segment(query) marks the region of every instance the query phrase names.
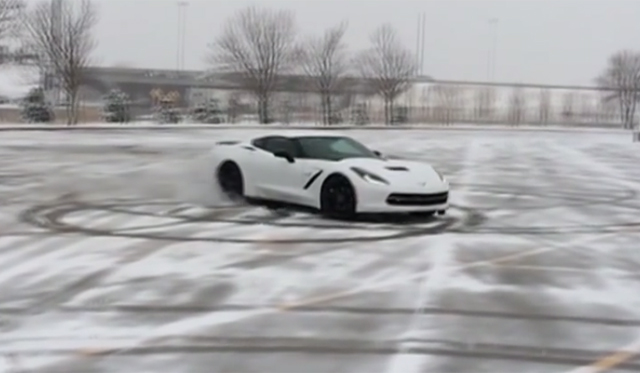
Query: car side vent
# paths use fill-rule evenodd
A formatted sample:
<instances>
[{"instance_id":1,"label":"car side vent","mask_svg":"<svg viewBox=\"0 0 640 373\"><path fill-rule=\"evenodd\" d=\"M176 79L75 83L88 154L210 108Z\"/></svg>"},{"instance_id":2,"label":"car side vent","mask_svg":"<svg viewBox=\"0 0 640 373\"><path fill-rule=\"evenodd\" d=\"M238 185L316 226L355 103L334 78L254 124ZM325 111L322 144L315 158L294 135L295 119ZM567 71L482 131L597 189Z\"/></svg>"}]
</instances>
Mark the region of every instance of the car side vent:
<instances>
[{"instance_id":1,"label":"car side vent","mask_svg":"<svg viewBox=\"0 0 640 373\"><path fill-rule=\"evenodd\" d=\"M220 141L215 143L217 144L215 145L236 145L240 143L240 141Z\"/></svg>"},{"instance_id":2,"label":"car side vent","mask_svg":"<svg viewBox=\"0 0 640 373\"><path fill-rule=\"evenodd\" d=\"M403 166L390 166L388 167L385 168L392 171L409 171L408 168L407 168Z\"/></svg>"}]
</instances>

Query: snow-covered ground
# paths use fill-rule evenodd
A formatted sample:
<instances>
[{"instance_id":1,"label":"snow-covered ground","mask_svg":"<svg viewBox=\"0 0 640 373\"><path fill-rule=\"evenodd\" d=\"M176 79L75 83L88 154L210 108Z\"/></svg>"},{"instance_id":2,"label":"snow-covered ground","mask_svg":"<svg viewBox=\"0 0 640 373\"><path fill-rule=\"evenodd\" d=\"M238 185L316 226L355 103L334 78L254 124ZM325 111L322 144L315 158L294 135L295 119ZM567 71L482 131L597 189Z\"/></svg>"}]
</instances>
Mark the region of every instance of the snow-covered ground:
<instances>
[{"instance_id":1,"label":"snow-covered ground","mask_svg":"<svg viewBox=\"0 0 640 373\"><path fill-rule=\"evenodd\" d=\"M224 202L213 194L203 201L204 152L216 139L242 137L271 130L168 129L161 131L2 131L0 139L0 372L171 372L175 373L248 372L311 373L517 372L600 372L620 366L638 370L636 359L640 337L640 257L638 250L640 219L640 150L627 132L586 132L415 130L351 130L347 132L381 152L428 161L447 174L453 185L451 213L428 221L337 224L302 212L269 212L260 208L239 206L211 207Z\"/></svg>"}]
</instances>

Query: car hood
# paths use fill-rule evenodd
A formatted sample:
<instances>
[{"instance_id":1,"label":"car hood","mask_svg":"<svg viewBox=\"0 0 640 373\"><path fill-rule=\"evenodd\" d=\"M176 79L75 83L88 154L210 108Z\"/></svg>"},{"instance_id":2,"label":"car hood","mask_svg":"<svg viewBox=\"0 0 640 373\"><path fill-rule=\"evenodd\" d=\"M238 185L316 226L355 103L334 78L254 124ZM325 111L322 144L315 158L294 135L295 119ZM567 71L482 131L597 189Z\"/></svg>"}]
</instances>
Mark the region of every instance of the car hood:
<instances>
[{"instance_id":1,"label":"car hood","mask_svg":"<svg viewBox=\"0 0 640 373\"><path fill-rule=\"evenodd\" d=\"M383 178L392 184L403 183L442 183L440 176L430 164L414 161L398 159L353 158L341 161L345 167L356 167L375 174Z\"/></svg>"}]
</instances>

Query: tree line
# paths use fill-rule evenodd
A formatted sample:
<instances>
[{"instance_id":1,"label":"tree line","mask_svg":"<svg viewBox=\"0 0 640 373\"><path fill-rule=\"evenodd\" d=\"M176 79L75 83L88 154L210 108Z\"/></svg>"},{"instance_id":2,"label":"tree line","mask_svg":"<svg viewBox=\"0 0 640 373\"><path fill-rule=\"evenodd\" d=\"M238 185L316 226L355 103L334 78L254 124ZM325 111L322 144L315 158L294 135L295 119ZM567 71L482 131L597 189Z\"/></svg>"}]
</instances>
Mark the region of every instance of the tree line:
<instances>
[{"instance_id":1,"label":"tree line","mask_svg":"<svg viewBox=\"0 0 640 373\"><path fill-rule=\"evenodd\" d=\"M596 79L599 85L607 90L604 100L608 102L615 102L617 103L621 121L625 129L634 129L637 104L640 99L640 52L631 50L622 50L613 54L608 60L607 66L604 72Z\"/></svg>"},{"instance_id":2,"label":"tree line","mask_svg":"<svg viewBox=\"0 0 640 373\"><path fill-rule=\"evenodd\" d=\"M273 94L277 89L284 75L305 76L319 96L323 123L330 124L334 115L333 97L343 91L348 77L360 76L371 90L381 96L384 102L385 122L392 122L395 99L408 88L417 71L416 58L400 41L394 28L388 24L378 27L370 36L370 48L351 55L344 39L347 29L347 22L342 22L326 30L321 36L298 37L294 13L286 11L254 7L248 7L238 12L225 23L221 34L209 47L209 60L212 66L219 71L235 73L241 78L242 87L257 98L259 122L264 123L271 121L270 110Z\"/></svg>"},{"instance_id":3,"label":"tree line","mask_svg":"<svg viewBox=\"0 0 640 373\"><path fill-rule=\"evenodd\" d=\"M90 65L92 55L97 45L97 41L94 36L94 31L98 21L98 12L94 3L90 0L41 0L27 7L24 0L0 0L0 41L11 39L18 40L20 45L20 53L30 55L39 68L57 77L58 83L68 99L68 103L66 107L68 124L76 124L78 120L79 98L79 90L82 83L82 71Z\"/></svg>"},{"instance_id":4,"label":"tree line","mask_svg":"<svg viewBox=\"0 0 640 373\"><path fill-rule=\"evenodd\" d=\"M371 47L356 55L350 55L343 39L348 25L343 23L329 29L321 36L298 37L294 14L290 12L248 6L225 22L220 36L211 43L207 56L213 70L235 73L240 87L254 95L257 102L260 123L269 123L272 98L285 74L306 75L320 97L324 123L328 124L333 116L333 98L344 87L346 75L353 74L353 67L358 66L359 73L384 100L386 121L391 121L394 101L407 88L416 71L416 60L407 49L403 47L393 26L383 25L371 35ZM69 124L77 123L79 100L78 94L82 81L82 70L90 64L92 54L98 44L93 32L98 21L98 12L93 0L42 0L27 8L23 0L0 0L0 40L19 35L23 49L35 56L39 66L58 78L58 82L68 99L67 111Z\"/></svg>"},{"instance_id":5,"label":"tree line","mask_svg":"<svg viewBox=\"0 0 640 373\"><path fill-rule=\"evenodd\" d=\"M295 16L292 12L252 6L239 11L224 23L220 34L209 46L206 56L211 67L216 71L234 74L240 87L255 96L260 123L266 123L272 120L270 113L274 95L282 84L283 77L287 75L303 76L319 97L323 123L330 124L334 115L333 98L345 90L347 84L355 84L353 78L381 97L384 103L385 123L392 123L395 100L409 88L418 70L416 56L402 44L394 27L389 24L381 25L371 33L368 48L352 53L344 40L348 27L347 21L326 29L321 35L299 36ZM82 82L82 71L91 64L91 57L97 45L94 33L99 18L98 10L92 0L40 0L27 8L24 0L0 0L0 41L13 37L19 38L22 50L34 56L39 66L58 77L58 82L68 99L67 114L69 125L78 121L79 91ZM637 103L640 99L640 52L625 50L616 53L609 58L605 71L597 78L597 82L606 93L604 100L618 103L622 123L627 129L633 126Z\"/></svg>"}]
</instances>

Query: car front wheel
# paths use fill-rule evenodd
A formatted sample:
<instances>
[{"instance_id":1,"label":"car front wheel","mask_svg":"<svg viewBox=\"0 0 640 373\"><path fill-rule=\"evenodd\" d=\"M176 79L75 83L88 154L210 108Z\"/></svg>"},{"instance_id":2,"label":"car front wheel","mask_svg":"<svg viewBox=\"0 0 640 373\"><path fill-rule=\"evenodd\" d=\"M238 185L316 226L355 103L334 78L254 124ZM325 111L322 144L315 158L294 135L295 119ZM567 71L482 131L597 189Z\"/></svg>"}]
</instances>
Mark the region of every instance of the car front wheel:
<instances>
[{"instance_id":1,"label":"car front wheel","mask_svg":"<svg viewBox=\"0 0 640 373\"><path fill-rule=\"evenodd\" d=\"M334 218L350 219L356 216L356 193L350 181L344 176L336 174L328 177L322 185L320 199L321 211L323 215Z\"/></svg>"}]
</instances>

